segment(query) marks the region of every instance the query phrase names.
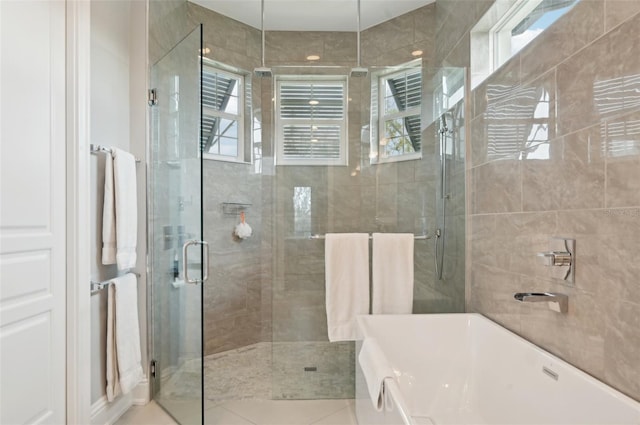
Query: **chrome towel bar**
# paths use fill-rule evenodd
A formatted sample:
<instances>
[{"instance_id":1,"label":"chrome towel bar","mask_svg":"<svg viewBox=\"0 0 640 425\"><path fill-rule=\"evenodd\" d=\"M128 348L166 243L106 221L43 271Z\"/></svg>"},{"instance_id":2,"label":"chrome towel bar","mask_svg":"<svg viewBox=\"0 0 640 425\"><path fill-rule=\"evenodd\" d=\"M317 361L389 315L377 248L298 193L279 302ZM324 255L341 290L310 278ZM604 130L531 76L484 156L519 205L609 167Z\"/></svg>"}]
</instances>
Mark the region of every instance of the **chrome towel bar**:
<instances>
[{"instance_id":1,"label":"chrome towel bar","mask_svg":"<svg viewBox=\"0 0 640 425\"><path fill-rule=\"evenodd\" d=\"M91 295L97 294L97 293L106 288L110 285L115 278L103 281L90 281ZM139 278L141 276L140 273L134 272L130 272L134 274Z\"/></svg>"},{"instance_id":2,"label":"chrome towel bar","mask_svg":"<svg viewBox=\"0 0 640 425\"><path fill-rule=\"evenodd\" d=\"M90 146L90 150L92 154L102 153L106 153L111 154L111 148L109 147L95 144L91 144ZM140 159L136 157L135 160L136 163L140 163L141 161Z\"/></svg>"},{"instance_id":3,"label":"chrome towel bar","mask_svg":"<svg viewBox=\"0 0 640 425\"><path fill-rule=\"evenodd\" d=\"M414 235L414 239L417 240L426 240L431 239L431 236L426 234L422 234L424 235ZM325 239L325 235L319 234L313 234L308 237L308 239L312 240L317 239ZM373 237L370 233L369 235L369 239L372 239Z\"/></svg>"}]
</instances>

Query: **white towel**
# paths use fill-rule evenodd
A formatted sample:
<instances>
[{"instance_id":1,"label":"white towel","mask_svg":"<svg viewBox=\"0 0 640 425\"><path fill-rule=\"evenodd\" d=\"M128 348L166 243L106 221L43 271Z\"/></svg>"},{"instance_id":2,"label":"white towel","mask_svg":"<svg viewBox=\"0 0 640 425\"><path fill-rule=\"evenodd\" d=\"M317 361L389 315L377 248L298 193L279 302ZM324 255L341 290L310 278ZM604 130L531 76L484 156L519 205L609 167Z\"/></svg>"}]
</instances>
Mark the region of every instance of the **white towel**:
<instances>
[{"instance_id":1,"label":"white towel","mask_svg":"<svg viewBox=\"0 0 640 425\"><path fill-rule=\"evenodd\" d=\"M135 157L129 153L113 147L111 155L107 155L105 167L105 187L103 213L103 264L112 264L117 263L118 270L127 270L135 267L136 263L137 228L137 193Z\"/></svg>"},{"instance_id":2,"label":"white towel","mask_svg":"<svg viewBox=\"0 0 640 425\"><path fill-rule=\"evenodd\" d=\"M115 197L113 171L113 159L110 153L106 156L105 169L104 194L103 207L103 219L102 238L103 242L102 253L102 264L116 264L116 234Z\"/></svg>"},{"instance_id":3,"label":"white towel","mask_svg":"<svg viewBox=\"0 0 640 425\"><path fill-rule=\"evenodd\" d=\"M119 393L127 394L138 384L143 377L143 370L141 364L140 334L139 327L137 301L137 279L134 274L129 273L121 277L114 279L108 287L107 320L107 362L106 370L107 384L106 391L108 400L112 402Z\"/></svg>"},{"instance_id":4,"label":"white towel","mask_svg":"<svg viewBox=\"0 0 640 425\"><path fill-rule=\"evenodd\" d=\"M355 340L357 331L356 315L369 313L369 263L368 234L327 234L325 242L326 311L327 315L328 338L331 342L336 341Z\"/></svg>"},{"instance_id":5,"label":"white towel","mask_svg":"<svg viewBox=\"0 0 640 425\"><path fill-rule=\"evenodd\" d=\"M414 276L414 234L389 234L373 233L372 260L372 314L412 314Z\"/></svg>"},{"instance_id":6,"label":"white towel","mask_svg":"<svg viewBox=\"0 0 640 425\"><path fill-rule=\"evenodd\" d=\"M382 350L375 339L371 338L366 338L363 342L358 358L358 362L362 370L373 406L378 411L382 411L385 406L390 406L385 386L385 379L394 379L395 375L392 368Z\"/></svg>"}]
</instances>

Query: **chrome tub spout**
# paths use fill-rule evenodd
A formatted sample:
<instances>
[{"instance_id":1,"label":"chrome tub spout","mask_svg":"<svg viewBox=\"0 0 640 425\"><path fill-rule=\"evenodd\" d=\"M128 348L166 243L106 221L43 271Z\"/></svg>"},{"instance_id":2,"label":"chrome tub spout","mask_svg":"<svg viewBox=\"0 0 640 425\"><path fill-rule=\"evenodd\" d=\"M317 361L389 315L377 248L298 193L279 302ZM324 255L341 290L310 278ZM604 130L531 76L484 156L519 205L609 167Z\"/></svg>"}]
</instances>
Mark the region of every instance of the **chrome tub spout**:
<instances>
[{"instance_id":1,"label":"chrome tub spout","mask_svg":"<svg viewBox=\"0 0 640 425\"><path fill-rule=\"evenodd\" d=\"M560 313L568 313L568 295L557 293L550 293L546 292L542 293L528 292L530 293L517 293L513 295L515 299L520 302L546 302L549 308L554 311Z\"/></svg>"}]
</instances>

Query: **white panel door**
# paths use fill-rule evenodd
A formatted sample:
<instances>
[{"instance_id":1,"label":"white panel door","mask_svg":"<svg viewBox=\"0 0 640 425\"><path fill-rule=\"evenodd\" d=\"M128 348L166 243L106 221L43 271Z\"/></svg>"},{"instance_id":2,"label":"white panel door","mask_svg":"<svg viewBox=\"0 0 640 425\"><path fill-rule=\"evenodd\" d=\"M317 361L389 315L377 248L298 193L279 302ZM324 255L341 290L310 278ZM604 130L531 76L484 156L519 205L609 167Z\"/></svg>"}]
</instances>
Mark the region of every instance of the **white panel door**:
<instances>
[{"instance_id":1,"label":"white panel door","mask_svg":"<svg viewBox=\"0 0 640 425\"><path fill-rule=\"evenodd\" d=\"M0 0L0 297L0 424L44 423L63 424L65 420L65 161L65 2L54 0Z\"/></svg>"}]
</instances>

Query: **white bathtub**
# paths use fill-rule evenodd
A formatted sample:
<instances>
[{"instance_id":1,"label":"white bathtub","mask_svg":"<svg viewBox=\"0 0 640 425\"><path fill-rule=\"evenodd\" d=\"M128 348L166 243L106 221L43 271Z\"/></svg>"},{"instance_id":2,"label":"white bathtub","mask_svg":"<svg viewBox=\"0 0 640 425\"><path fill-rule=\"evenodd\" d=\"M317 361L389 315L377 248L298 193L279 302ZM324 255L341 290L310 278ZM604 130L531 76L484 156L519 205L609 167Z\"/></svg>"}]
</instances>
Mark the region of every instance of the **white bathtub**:
<instances>
[{"instance_id":1,"label":"white bathtub","mask_svg":"<svg viewBox=\"0 0 640 425\"><path fill-rule=\"evenodd\" d=\"M383 424L439 424L556 424L560 425L585 424L640 424L640 404L484 317L477 314L434 314L430 315L374 315L357 317L362 338L372 337L376 339L396 375L396 379L388 388L395 405L390 412L378 412L373 408L360 367L356 364L356 413L360 425Z\"/></svg>"}]
</instances>

